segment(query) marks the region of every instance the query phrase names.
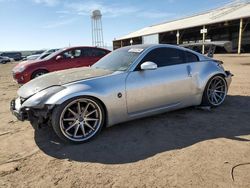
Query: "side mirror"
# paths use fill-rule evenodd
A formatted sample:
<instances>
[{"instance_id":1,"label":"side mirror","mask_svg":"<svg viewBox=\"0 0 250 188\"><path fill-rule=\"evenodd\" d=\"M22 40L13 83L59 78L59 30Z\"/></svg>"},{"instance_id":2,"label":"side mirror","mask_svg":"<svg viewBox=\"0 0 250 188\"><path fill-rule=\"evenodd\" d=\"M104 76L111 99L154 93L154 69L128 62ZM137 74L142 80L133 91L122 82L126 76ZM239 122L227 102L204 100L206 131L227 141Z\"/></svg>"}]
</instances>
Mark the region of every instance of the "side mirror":
<instances>
[{"instance_id":1,"label":"side mirror","mask_svg":"<svg viewBox=\"0 0 250 188\"><path fill-rule=\"evenodd\" d=\"M58 55L56 58L56 60L59 60L63 58L61 55Z\"/></svg>"},{"instance_id":2,"label":"side mirror","mask_svg":"<svg viewBox=\"0 0 250 188\"><path fill-rule=\"evenodd\" d=\"M140 67L142 71L143 70L154 70L158 68L157 64L153 62L148 61L143 63L142 63Z\"/></svg>"}]
</instances>

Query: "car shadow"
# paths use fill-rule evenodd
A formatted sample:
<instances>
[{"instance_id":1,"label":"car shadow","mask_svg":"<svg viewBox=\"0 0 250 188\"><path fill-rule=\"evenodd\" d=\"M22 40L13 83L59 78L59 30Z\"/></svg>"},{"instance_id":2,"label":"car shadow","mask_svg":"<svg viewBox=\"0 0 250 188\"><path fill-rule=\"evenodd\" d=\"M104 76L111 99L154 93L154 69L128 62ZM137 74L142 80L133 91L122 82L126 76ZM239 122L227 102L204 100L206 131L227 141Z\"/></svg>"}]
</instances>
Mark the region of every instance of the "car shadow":
<instances>
[{"instance_id":1,"label":"car shadow","mask_svg":"<svg viewBox=\"0 0 250 188\"><path fill-rule=\"evenodd\" d=\"M224 104L217 108L213 108L211 111L198 109L193 107L146 118L133 121L121 124L105 129L93 140L87 143L79 145L73 145L62 143L53 132L52 128L48 127L35 132L35 139L36 143L41 150L48 155L60 159L66 159L74 161L99 163L108 164L121 164L134 162L148 158L160 153L187 147L202 141L219 138L226 138L246 142L250 140L238 137L250 134L250 97L244 96L229 96Z\"/></svg>"}]
</instances>

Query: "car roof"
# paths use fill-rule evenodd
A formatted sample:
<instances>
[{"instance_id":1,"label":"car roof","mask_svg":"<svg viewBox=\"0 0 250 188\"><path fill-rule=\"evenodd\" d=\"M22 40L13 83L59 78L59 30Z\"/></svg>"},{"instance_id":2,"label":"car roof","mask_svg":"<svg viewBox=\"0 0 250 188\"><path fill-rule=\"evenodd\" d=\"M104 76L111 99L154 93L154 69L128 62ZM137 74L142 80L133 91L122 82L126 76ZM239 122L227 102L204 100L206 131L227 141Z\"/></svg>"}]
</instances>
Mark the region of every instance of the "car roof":
<instances>
[{"instance_id":1,"label":"car roof","mask_svg":"<svg viewBox=\"0 0 250 188\"><path fill-rule=\"evenodd\" d=\"M63 48L61 49L67 50L79 48L87 48L100 49L108 51L111 51L109 50L104 48L91 46L75 46L73 47L69 47Z\"/></svg>"},{"instance_id":2,"label":"car roof","mask_svg":"<svg viewBox=\"0 0 250 188\"><path fill-rule=\"evenodd\" d=\"M137 45L133 45L124 47L121 48L124 49L142 49L144 50L152 48L162 47L166 47L180 49L184 50L186 48L183 48L177 45L165 44L141 44Z\"/></svg>"},{"instance_id":3,"label":"car roof","mask_svg":"<svg viewBox=\"0 0 250 188\"><path fill-rule=\"evenodd\" d=\"M205 60L211 59L210 58L192 50L179 46L175 45L167 44L140 44L138 45L133 45L124 47L117 49L117 50L121 49L119 50L128 50L133 49L137 50L140 49L145 52L146 51L158 48L165 47L169 48L173 48L189 52L194 54L199 57L200 61Z\"/></svg>"}]
</instances>

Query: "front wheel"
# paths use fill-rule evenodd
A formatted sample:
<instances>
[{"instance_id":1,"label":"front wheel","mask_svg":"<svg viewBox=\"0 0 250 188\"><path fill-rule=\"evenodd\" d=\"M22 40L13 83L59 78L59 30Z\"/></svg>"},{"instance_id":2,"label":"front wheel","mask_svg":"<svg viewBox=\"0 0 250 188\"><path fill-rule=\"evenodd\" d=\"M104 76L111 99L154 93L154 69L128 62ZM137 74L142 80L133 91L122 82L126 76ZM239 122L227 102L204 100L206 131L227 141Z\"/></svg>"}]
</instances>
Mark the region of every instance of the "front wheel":
<instances>
[{"instance_id":1,"label":"front wheel","mask_svg":"<svg viewBox=\"0 0 250 188\"><path fill-rule=\"evenodd\" d=\"M227 94L227 90L228 90L226 81L223 76L219 75L216 75L209 80L207 84L203 94L202 105L205 106L205 105L208 106L216 107L220 105L224 102L225 99Z\"/></svg>"},{"instance_id":2,"label":"front wheel","mask_svg":"<svg viewBox=\"0 0 250 188\"><path fill-rule=\"evenodd\" d=\"M32 75L31 78L33 79L48 73L48 71L44 70L37 70L39 71L35 71Z\"/></svg>"},{"instance_id":3,"label":"front wheel","mask_svg":"<svg viewBox=\"0 0 250 188\"><path fill-rule=\"evenodd\" d=\"M52 126L57 135L63 140L67 142L76 143L82 143L88 141L97 135L101 130L104 123L104 111L102 105L95 99L91 97L81 97L73 99L67 101L61 105L55 108L52 114Z\"/></svg>"}]
</instances>

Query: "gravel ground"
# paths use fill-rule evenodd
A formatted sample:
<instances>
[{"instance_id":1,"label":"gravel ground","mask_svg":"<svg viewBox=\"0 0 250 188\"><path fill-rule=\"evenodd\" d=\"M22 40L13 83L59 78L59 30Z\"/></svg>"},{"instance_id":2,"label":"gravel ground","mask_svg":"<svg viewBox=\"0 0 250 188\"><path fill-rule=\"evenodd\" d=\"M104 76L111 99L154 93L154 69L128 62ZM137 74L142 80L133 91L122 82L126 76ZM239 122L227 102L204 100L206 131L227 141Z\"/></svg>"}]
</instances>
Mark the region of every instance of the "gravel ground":
<instances>
[{"instance_id":1,"label":"gravel ground","mask_svg":"<svg viewBox=\"0 0 250 188\"><path fill-rule=\"evenodd\" d=\"M18 87L12 80L11 73L14 64L0 65L0 168L0 187L125 187L210 187L250 187L250 55L219 55L215 57L224 61L225 68L231 70L235 75L226 100L223 105L210 111L198 109L193 107L125 123L106 129L94 140L88 143L80 145L69 145L61 143L49 127L35 132L28 122L18 122L9 111L9 102L16 94Z\"/></svg>"}]
</instances>

